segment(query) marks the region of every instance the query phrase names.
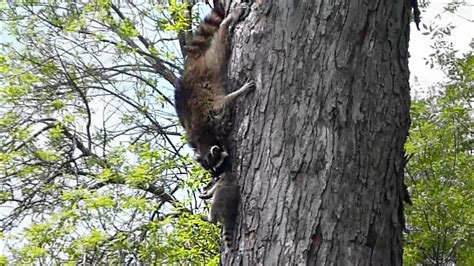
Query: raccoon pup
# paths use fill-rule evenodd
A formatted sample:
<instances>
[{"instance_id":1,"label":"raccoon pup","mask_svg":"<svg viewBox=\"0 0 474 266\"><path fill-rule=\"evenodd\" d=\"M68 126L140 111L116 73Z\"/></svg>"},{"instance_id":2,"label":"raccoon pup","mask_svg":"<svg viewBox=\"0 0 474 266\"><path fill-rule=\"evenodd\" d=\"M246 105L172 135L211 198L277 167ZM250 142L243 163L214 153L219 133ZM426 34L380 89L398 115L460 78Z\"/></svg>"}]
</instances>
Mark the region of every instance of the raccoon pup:
<instances>
[{"instance_id":1,"label":"raccoon pup","mask_svg":"<svg viewBox=\"0 0 474 266\"><path fill-rule=\"evenodd\" d=\"M187 54L183 75L176 86L175 97L175 104L178 116L189 138L190 145L197 153L196 160L200 163L216 177L223 172L222 168L227 157L226 144L227 135L226 128L227 107L239 96L253 89L254 83L248 82L236 91L227 95L225 94L226 72L229 45L228 44L229 27L237 20L243 8L236 9L237 11L225 17L225 11L223 6L218 0L214 0L214 6L211 12L200 25L189 46L184 47Z\"/></svg>"},{"instance_id":2,"label":"raccoon pup","mask_svg":"<svg viewBox=\"0 0 474 266\"><path fill-rule=\"evenodd\" d=\"M233 244L234 228L238 212L238 207L240 196L239 188L237 178L231 172L227 172L222 174L221 178L215 182L213 186L204 193L202 197L208 198L212 197L208 220L210 222L219 222L223 227L223 240L228 250L233 250Z\"/></svg>"}]
</instances>

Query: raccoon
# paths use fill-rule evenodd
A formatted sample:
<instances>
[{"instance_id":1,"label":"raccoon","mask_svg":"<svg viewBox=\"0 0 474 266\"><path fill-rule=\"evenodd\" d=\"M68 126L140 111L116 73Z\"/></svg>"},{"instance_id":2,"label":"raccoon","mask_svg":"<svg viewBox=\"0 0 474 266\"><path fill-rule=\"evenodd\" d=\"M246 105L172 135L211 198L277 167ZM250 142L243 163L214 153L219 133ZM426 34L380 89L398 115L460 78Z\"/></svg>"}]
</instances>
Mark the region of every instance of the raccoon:
<instances>
[{"instance_id":1,"label":"raccoon","mask_svg":"<svg viewBox=\"0 0 474 266\"><path fill-rule=\"evenodd\" d=\"M219 222L223 227L223 234L222 238L228 251L229 250L233 251L233 240L235 223L237 218L239 201L240 201L240 195L238 181L234 174L230 172L226 172L214 183L212 187L206 190L205 194L201 195L201 198L212 198L208 221L211 222Z\"/></svg>"},{"instance_id":2,"label":"raccoon","mask_svg":"<svg viewBox=\"0 0 474 266\"><path fill-rule=\"evenodd\" d=\"M184 66L184 70L181 78L176 85L175 98L175 104L178 116L189 138L189 144L197 153L196 160L214 176L219 176L223 171L228 154L226 144L227 136L226 127L228 115L227 107L238 97L254 88L254 83L250 81L244 84L241 88L234 92L226 95L225 91L226 81L226 68L228 56L228 43L229 27L239 18L242 8L238 8L235 12L225 17L225 11L223 5L217 0L213 0L214 6L211 12L200 25L190 44L184 48L187 54Z\"/></svg>"},{"instance_id":3,"label":"raccoon","mask_svg":"<svg viewBox=\"0 0 474 266\"><path fill-rule=\"evenodd\" d=\"M197 157L196 160L206 169L210 172L213 178L218 178L220 174L230 167L228 159L228 155L227 151L222 147L215 145L210 148L209 152L205 158Z\"/></svg>"}]
</instances>

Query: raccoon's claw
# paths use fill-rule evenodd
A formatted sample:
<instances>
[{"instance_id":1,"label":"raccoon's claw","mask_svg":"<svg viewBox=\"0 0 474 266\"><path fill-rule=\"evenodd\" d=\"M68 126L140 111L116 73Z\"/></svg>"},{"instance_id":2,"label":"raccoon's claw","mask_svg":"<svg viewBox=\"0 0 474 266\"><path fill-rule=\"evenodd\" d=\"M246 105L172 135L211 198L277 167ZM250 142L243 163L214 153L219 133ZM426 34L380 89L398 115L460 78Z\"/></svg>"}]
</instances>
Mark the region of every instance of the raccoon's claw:
<instances>
[{"instance_id":1,"label":"raccoon's claw","mask_svg":"<svg viewBox=\"0 0 474 266\"><path fill-rule=\"evenodd\" d=\"M248 79L245 84L245 85L249 87L254 88L256 87L256 85L255 81L254 81L250 79Z\"/></svg>"},{"instance_id":2,"label":"raccoon's claw","mask_svg":"<svg viewBox=\"0 0 474 266\"><path fill-rule=\"evenodd\" d=\"M256 82L250 79L248 80L247 80L245 84L241 87L242 90L246 92L254 90L256 87Z\"/></svg>"}]
</instances>

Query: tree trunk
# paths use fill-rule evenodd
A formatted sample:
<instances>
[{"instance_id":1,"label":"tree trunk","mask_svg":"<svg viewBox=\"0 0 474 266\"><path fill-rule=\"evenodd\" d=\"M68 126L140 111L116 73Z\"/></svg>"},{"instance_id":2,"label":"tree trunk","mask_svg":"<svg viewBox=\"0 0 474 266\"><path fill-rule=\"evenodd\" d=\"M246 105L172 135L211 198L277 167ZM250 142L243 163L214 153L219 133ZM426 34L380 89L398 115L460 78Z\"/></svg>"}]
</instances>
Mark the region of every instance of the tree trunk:
<instances>
[{"instance_id":1,"label":"tree trunk","mask_svg":"<svg viewBox=\"0 0 474 266\"><path fill-rule=\"evenodd\" d=\"M408 50L410 1L371 1L349 0L320 1L256 0L251 5L250 14L235 28L229 74L235 89L249 77L257 82L256 90L238 101L234 125L233 171L238 173L242 199L237 223L235 241L237 251L222 254L221 263L225 265L401 265L403 216L401 201L404 161L403 145L407 137L409 124L409 91Z\"/></svg>"}]
</instances>

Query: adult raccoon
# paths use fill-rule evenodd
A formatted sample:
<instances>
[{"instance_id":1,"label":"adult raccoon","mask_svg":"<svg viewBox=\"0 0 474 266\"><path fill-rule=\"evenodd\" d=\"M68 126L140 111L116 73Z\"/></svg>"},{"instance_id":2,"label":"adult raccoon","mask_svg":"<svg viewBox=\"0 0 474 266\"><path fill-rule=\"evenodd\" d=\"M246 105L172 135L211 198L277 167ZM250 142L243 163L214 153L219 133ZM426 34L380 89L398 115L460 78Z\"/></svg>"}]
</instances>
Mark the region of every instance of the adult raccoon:
<instances>
[{"instance_id":1,"label":"adult raccoon","mask_svg":"<svg viewBox=\"0 0 474 266\"><path fill-rule=\"evenodd\" d=\"M229 105L239 96L255 88L254 82L248 82L235 92L226 95L225 88L227 79L226 74L229 47L228 42L229 28L239 17L243 9L242 7L237 8L236 12L232 13L226 17L224 7L218 0L213 0L214 6L211 12L203 21L194 35L189 46L184 47L187 54L184 66L184 71L181 78L176 85L175 98L175 104L178 116L188 136L190 145L197 153L196 160L216 178L223 172L226 165L227 151L227 133L225 120Z\"/></svg>"}]
</instances>

